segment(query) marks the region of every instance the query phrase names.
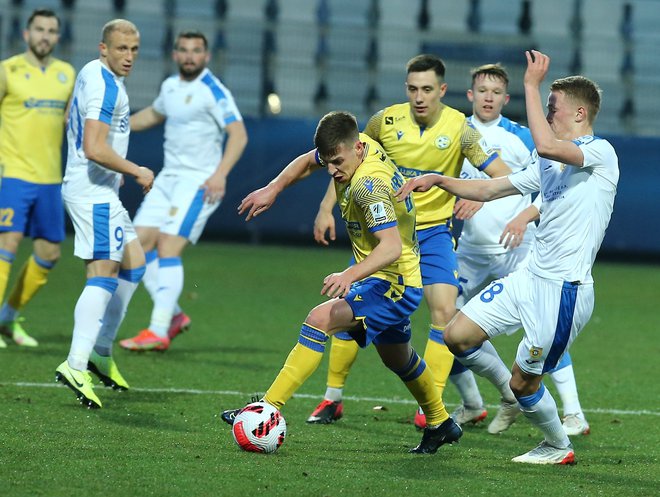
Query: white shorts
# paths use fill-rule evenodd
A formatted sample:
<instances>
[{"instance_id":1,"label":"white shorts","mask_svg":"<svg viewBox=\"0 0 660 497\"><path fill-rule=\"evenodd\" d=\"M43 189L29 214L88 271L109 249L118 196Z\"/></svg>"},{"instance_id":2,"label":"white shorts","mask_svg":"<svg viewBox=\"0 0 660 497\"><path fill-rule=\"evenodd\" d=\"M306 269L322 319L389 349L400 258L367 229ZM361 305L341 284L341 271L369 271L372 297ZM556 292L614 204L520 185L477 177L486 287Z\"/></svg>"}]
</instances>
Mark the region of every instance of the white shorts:
<instances>
[{"instance_id":1,"label":"white shorts","mask_svg":"<svg viewBox=\"0 0 660 497\"><path fill-rule=\"evenodd\" d=\"M170 174L158 174L152 189L145 197L134 219L134 225L140 227L153 227L158 228L160 232L185 238L194 244L197 242L210 216L220 206L220 201L210 204L203 201L204 192L198 180Z\"/></svg>"},{"instance_id":2,"label":"white shorts","mask_svg":"<svg viewBox=\"0 0 660 497\"><path fill-rule=\"evenodd\" d=\"M464 253L460 249L456 252L458 264L460 292L455 306L459 309L475 295L487 286L492 280L504 277L522 267L526 264L530 253L530 245L525 245L508 250L504 253L499 254L475 253Z\"/></svg>"},{"instance_id":3,"label":"white shorts","mask_svg":"<svg viewBox=\"0 0 660 497\"><path fill-rule=\"evenodd\" d=\"M85 260L110 260L121 262L126 245L137 238L133 225L127 212L119 199L110 202L94 204L64 202L67 212L73 223L75 232L74 255Z\"/></svg>"},{"instance_id":4,"label":"white shorts","mask_svg":"<svg viewBox=\"0 0 660 497\"><path fill-rule=\"evenodd\" d=\"M544 279L533 274L525 267L506 277L495 281L466 304L461 311L484 330L490 338L503 334L510 334L523 327L525 335L519 345L516 357L516 363L524 372L535 375L540 375L554 368L564 353L590 319L594 304L594 295L593 284L581 284Z\"/></svg>"}]
</instances>

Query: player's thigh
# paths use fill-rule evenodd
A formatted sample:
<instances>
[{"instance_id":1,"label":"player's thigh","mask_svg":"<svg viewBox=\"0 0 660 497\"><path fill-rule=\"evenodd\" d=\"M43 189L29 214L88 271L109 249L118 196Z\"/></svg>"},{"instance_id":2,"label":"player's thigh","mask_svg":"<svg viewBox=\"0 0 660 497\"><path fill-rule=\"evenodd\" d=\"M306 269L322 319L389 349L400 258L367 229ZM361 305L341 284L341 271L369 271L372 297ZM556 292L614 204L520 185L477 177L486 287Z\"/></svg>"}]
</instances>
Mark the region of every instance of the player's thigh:
<instances>
[{"instance_id":1,"label":"player's thigh","mask_svg":"<svg viewBox=\"0 0 660 497\"><path fill-rule=\"evenodd\" d=\"M359 324L354 317L353 311L346 301L342 298L334 298L316 306L309 313L305 321L309 325L322 331L329 335L332 335L337 332L353 328Z\"/></svg>"},{"instance_id":2,"label":"player's thigh","mask_svg":"<svg viewBox=\"0 0 660 497\"><path fill-rule=\"evenodd\" d=\"M164 223L160 229L162 233L182 237L194 244L198 241L210 216L216 211L220 204L220 201L210 203L204 201L204 196L205 190L201 188L199 183L195 181L181 181L176 185L176 189L172 203L172 207Z\"/></svg>"}]
</instances>

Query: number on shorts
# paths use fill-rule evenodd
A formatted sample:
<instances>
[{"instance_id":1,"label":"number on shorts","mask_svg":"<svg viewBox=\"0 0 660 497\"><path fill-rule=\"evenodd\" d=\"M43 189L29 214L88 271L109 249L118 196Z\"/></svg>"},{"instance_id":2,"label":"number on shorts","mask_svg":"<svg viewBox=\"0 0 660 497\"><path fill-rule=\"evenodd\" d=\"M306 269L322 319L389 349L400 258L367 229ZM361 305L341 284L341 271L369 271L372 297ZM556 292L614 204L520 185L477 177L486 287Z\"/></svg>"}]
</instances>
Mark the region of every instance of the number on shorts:
<instances>
[{"instance_id":1,"label":"number on shorts","mask_svg":"<svg viewBox=\"0 0 660 497\"><path fill-rule=\"evenodd\" d=\"M3 209L0 209L0 226L9 227L13 226L13 220L14 210L11 208L7 208Z\"/></svg>"},{"instance_id":2,"label":"number on shorts","mask_svg":"<svg viewBox=\"0 0 660 497\"><path fill-rule=\"evenodd\" d=\"M118 226L115 230L114 234L115 238L118 243L115 249L116 250L120 250L123 244L124 239L124 235L123 228Z\"/></svg>"},{"instance_id":3,"label":"number on shorts","mask_svg":"<svg viewBox=\"0 0 660 497\"><path fill-rule=\"evenodd\" d=\"M493 284L488 288L481 293L480 298L482 302L488 303L492 301L496 295L500 294L503 290L503 284L498 282Z\"/></svg>"}]
</instances>

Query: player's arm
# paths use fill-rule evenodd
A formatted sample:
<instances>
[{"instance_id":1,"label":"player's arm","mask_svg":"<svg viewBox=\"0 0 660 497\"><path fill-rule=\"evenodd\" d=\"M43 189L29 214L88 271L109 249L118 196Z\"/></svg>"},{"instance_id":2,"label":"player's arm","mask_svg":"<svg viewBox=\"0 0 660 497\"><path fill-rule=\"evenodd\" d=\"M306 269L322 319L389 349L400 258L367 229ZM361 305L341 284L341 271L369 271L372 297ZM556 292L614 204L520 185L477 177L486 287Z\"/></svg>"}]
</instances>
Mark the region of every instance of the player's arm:
<instances>
[{"instance_id":1,"label":"player's arm","mask_svg":"<svg viewBox=\"0 0 660 497\"><path fill-rule=\"evenodd\" d=\"M324 284L321 293L331 297L344 297L349 291L352 284L373 274L383 268L393 263L401 256L402 250L402 243L397 225L373 232L373 235L378 239L378 244L367 257L358 263L349 267L340 273L334 273L327 276L324 280Z\"/></svg>"},{"instance_id":2,"label":"player's arm","mask_svg":"<svg viewBox=\"0 0 660 497\"><path fill-rule=\"evenodd\" d=\"M527 60L527 67L524 77L525 98L528 124L539 156L566 164L581 167L584 162L584 156L578 145L568 140L560 140L556 138L546 119L540 93L540 86L549 69L550 59L547 55L535 50L525 52ZM586 109L578 106L578 114L576 118L587 119ZM548 110L551 114L555 110L549 106Z\"/></svg>"},{"instance_id":3,"label":"player's arm","mask_svg":"<svg viewBox=\"0 0 660 497\"><path fill-rule=\"evenodd\" d=\"M131 131L142 131L151 128L164 122L166 117L156 111L152 105L145 108L130 116L130 127Z\"/></svg>"},{"instance_id":4,"label":"player's arm","mask_svg":"<svg viewBox=\"0 0 660 497\"><path fill-rule=\"evenodd\" d=\"M327 189L321 202L314 223L314 238L317 243L327 246L329 242L326 238L326 232L331 241L336 240L336 235L335 220L332 212L336 202L336 192L334 186L334 180L330 179Z\"/></svg>"},{"instance_id":5,"label":"player's arm","mask_svg":"<svg viewBox=\"0 0 660 497\"><path fill-rule=\"evenodd\" d=\"M512 219L505 227L500 237L499 243L503 244L504 248L510 248L512 249L518 247L522 242L529 223L538 220L540 216L539 208L535 204L531 204Z\"/></svg>"},{"instance_id":6,"label":"player's arm","mask_svg":"<svg viewBox=\"0 0 660 497\"><path fill-rule=\"evenodd\" d=\"M242 155L245 148L248 142L248 135L244 124L242 120L237 120L232 122L225 127L225 131L227 134L227 140L222 158L215 172L206 180L202 186L205 190L204 199L210 202L214 202L223 198L225 194L226 188L227 177Z\"/></svg>"},{"instance_id":7,"label":"player's arm","mask_svg":"<svg viewBox=\"0 0 660 497\"><path fill-rule=\"evenodd\" d=\"M247 221L267 210L271 207L279 193L292 184L306 177L315 170L321 167L316 158L316 149L315 149L299 156L292 161L266 186L252 192L243 199L238 208L238 214L241 215L247 211L246 221Z\"/></svg>"},{"instance_id":8,"label":"player's arm","mask_svg":"<svg viewBox=\"0 0 660 497\"><path fill-rule=\"evenodd\" d=\"M461 149L463 154L472 165L477 169L486 173L492 178L506 176L512 172L495 150L493 150L486 140L477 129L470 125L467 119L463 122L463 128L461 134Z\"/></svg>"},{"instance_id":9,"label":"player's arm","mask_svg":"<svg viewBox=\"0 0 660 497\"><path fill-rule=\"evenodd\" d=\"M6 95L7 91L7 79L5 70L4 66L0 63L0 102L3 102L2 101Z\"/></svg>"},{"instance_id":10,"label":"player's arm","mask_svg":"<svg viewBox=\"0 0 660 497\"><path fill-rule=\"evenodd\" d=\"M491 179L458 179L436 174L425 174L409 180L394 194L399 202L404 201L407 196L413 191L424 192L435 186L440 188L458 197L484 202L516 194L521 194L519 190L515 188L508 177L503 177Z\"/></svg>"},{"instance_id":11,"label":"player's arm","mask_svg":"<svg viewBox=\"0 0 660 497\"><path fill-rule=\"evenodd\" d=\"M83 141L83 149L86 157L90 160L106 168L119 173L132 176L140 186L142 186L145 193L151 189L154 178L153 172L149 169L138 165L124 158L117 154L107 141L110 129L110 126L104 122L92 119L86 119L84 124Z\"/></svg>"}]
</instances>

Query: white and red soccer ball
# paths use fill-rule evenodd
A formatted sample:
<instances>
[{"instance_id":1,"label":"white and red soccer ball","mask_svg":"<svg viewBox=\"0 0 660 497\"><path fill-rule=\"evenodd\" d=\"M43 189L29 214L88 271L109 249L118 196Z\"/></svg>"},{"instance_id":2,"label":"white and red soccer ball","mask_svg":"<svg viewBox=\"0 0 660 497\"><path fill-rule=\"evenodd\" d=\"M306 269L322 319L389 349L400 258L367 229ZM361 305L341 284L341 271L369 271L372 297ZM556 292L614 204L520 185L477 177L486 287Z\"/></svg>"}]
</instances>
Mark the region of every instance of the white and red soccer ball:
<instances>
[{"instance_id":1,"label":"white and red soccer ball","mask_svg":"<svg viewBox=\"0 0 660 497\"><path fill-rule=\"evenodd\" d=\"M264 453L273 453L283 444L286 434L286 421L278 409L265 402L255 402L245 406L236 416L233 423L232 432L234 439L239 447L246 451Z\"/></svg>"}]
</instances>

